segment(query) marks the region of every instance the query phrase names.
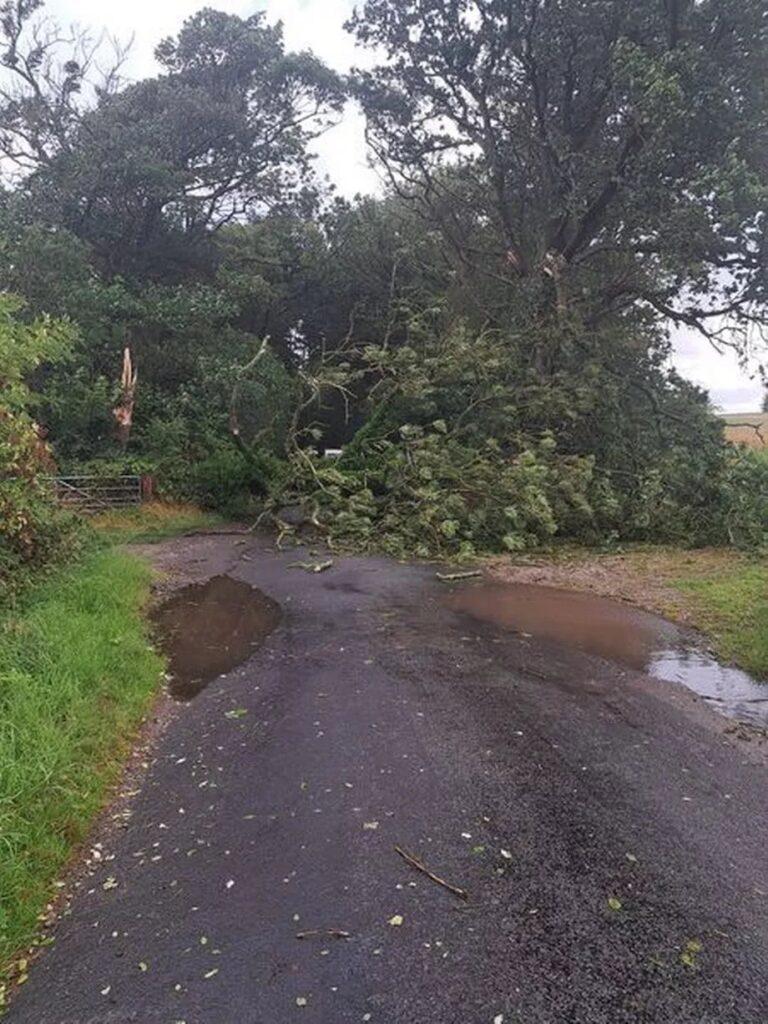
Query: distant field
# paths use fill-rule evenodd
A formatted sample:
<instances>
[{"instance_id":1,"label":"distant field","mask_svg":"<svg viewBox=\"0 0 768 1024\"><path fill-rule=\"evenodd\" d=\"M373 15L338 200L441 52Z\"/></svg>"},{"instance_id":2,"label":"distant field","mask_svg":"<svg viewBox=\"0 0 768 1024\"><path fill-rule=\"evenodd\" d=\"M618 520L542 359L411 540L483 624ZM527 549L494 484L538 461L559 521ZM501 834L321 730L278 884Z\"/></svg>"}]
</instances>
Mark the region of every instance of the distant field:
<instances>
[{"instance_id":1,"label":"distant field","mask_svg":"<svg viewBox=\"0 0 768 1024\"><path fill-rule=\"evenodd\" d=\"M729 441L746 445L757 448L768 448L768 413L753 413L749 414L729 414L722 417L726 423L726 436ZM739 424L746 424L744 427ZM757 426L757 430L752 428Z\"/></svg>"}]
</instances>

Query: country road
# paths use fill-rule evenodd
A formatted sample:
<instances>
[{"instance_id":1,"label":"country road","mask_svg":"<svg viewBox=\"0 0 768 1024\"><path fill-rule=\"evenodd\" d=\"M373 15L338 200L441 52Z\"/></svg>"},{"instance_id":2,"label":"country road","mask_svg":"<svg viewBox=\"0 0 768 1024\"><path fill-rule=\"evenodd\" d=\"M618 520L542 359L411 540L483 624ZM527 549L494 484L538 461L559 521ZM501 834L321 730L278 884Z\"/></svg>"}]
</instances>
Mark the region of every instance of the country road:
<instances>
[{"instance_id":1,"label":"country road","mask_svg":"<svg viewBox=\"0 0 768 1024\"><path fill-rule=\"evenodd\" d=\"M152 557L179 581L227 574L257 588L279 605L283 616L258 652L187 704L175 704L131 803L127 828L106 830L101 863L85 878L7 1017L11 1024L507 1024L766 1024L768 1015L768 748L726 732L727 722L686 691L594 657L467 618L445 604L449 589L431 568L370 559L337 559L333 569L315 575L290 566L297 553L275 553L263 540L221 536L172 540L152 549ZM405 861L395 846L419 859L437 877L469 894L466 901Z\"/></svg>"}]
</instances>

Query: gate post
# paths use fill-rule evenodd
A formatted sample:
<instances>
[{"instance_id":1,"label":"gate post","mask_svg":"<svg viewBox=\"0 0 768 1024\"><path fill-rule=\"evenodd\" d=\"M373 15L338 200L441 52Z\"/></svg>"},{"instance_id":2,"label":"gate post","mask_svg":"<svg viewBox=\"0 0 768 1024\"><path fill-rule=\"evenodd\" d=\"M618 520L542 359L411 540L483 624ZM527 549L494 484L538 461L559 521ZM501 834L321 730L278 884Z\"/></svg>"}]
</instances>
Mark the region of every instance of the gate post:
<instances>
[{"instance_id":1,"label":"gate post","mask_svg":"<svg viewBox=\"0 0 768 1024\"><path fill-rule=\"evenodd\" d=\"M140 486L141 490L141 500L144 502L149 502L154 500L155 496L156 481L154 476L150 474L145 474L141 476Z\"/></svg>"}]
</instances>

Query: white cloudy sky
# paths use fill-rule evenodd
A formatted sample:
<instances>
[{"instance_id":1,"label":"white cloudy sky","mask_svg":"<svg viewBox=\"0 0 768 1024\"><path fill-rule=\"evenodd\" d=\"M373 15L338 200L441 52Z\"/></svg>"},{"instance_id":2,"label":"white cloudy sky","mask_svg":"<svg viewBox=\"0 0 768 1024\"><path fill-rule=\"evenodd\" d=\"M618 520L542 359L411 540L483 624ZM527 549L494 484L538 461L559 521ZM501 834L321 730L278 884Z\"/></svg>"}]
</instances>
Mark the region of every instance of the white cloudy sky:
<instances>
[{"instance_id":1,"label":"white cloudy sky","mask_svg":"<svg viewBox=\"0 0 768 1024\"><path fill-rule=\"evenodd\" d=\"M100 0L48 0L47 10L61 22L106 29L124 40L135 38L128 73L136 77L151 74L154 66L152 52L158 40L175 31L184 19L205 5L243 15L264 8L270 20L283 20L287 45L295 49L309 48L334 67L344 71L361 58L355 55L353 43L342 27L355 0L134 0L122 3ZM682 332L676 339L676 364L682 373L709 389L715 402L725 411L746 412L758 409L763 391L761 383L742 371L734 354L730 352L720 355L703 339L690 332ZM341 191L347 195L378 190L380 180L368 165L360 115L350 108L340 125L321 141L318 148L322 164Z\"/></svg>"}]
</instances>

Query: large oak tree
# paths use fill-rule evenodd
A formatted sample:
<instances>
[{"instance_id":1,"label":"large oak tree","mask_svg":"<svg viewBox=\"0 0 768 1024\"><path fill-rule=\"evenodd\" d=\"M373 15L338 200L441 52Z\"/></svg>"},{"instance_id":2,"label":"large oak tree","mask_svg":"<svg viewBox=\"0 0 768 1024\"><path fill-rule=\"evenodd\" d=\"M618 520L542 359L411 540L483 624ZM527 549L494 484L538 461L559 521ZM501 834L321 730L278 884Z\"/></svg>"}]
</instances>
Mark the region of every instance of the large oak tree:
<instances>
[{"instance_id":1,"label":"large oak tree","mask_svg":"<svg viewBox=\"0 0 768 1024\"><path fill-rule=\"evenodd\" d=\"M538 307L593 328L625 310L641 307L713 335L726 325L744 342L750 326L765 323L766 265L768 254L767 177L768 20L761 0L387 0L366 0L349 24L360 42L384 55L378 67L355 74L355 89L367 116L369 138L400 192L419 198L440 223L462 274L470 268L515 292L536 292Z\"/></svg>"}]
</instances>

